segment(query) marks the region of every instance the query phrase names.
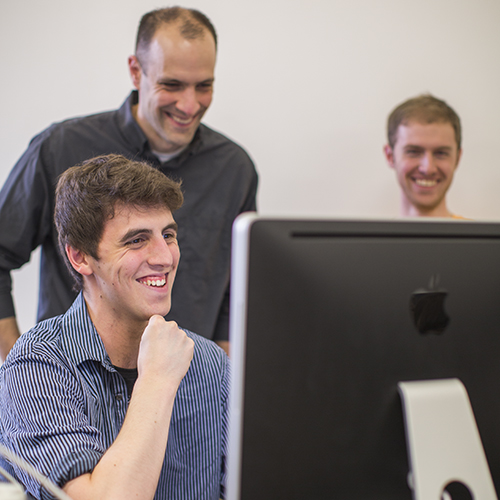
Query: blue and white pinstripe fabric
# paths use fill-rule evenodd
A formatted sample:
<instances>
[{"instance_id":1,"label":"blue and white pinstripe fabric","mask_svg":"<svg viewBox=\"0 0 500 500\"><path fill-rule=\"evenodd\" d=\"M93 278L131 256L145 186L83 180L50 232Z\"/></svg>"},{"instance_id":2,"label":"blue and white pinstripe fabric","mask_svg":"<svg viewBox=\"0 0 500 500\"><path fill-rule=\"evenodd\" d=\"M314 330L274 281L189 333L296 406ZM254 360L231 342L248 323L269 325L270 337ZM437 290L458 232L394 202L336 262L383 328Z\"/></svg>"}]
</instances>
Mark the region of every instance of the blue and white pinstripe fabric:
<instances>
[{"instance_id":1,"label":"blue and white pinstripe fabric","mask_svg":"<svg viewBox=\"0 0 500 500\"><path fill-rule=\"evenodd\" d=\"M89 317L83 298L80 294L66 314L40 323L20 338L0 370L0 439L3 444L29 462L54 482L61 486L70 480L92 470L106 450L114 441L122 425L128 405L126 382L112 366L101 341ZM156 493L155 499L193 500L198 499L214 500L223 495L225 480L225 458L227 446L229 379L229 361L224 352L212 342L187 331L195 343L194 357L189 369L179 388L174 405L165 458ZM44 499L53 498L38 483L19 470L2 463L8 471L12 471L34 497Z\"/></svg>"}]
</instances>

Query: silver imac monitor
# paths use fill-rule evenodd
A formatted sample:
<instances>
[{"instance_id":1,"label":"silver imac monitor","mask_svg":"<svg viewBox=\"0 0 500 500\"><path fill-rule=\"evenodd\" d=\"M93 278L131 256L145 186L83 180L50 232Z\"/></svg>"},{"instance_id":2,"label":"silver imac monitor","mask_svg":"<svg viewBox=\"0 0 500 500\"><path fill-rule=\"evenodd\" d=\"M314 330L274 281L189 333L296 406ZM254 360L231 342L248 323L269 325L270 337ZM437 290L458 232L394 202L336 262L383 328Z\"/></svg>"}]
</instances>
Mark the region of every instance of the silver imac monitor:
<instances>
[{"instance_id":1,"label":"silver imac monitor","mask_svg":"<svg viewBox=\"0 0 500 500\"><path fill-rule=\"evenodd\" d=\"M244 214L235 222L233 233L230 336L233 373L228 468L228 500L331 500L401 500L417 498L412 490L404 411L398 384L403 381L459 380L466 388L495 489L500 487L500 223L429 220L367 221L355 220L292 220ZM473 492L458 480L458 494L443 485L442 499L462 500L475 497ZM447 419L451 426L456 419L453 413Z\"/></svg>"}]
</instances>

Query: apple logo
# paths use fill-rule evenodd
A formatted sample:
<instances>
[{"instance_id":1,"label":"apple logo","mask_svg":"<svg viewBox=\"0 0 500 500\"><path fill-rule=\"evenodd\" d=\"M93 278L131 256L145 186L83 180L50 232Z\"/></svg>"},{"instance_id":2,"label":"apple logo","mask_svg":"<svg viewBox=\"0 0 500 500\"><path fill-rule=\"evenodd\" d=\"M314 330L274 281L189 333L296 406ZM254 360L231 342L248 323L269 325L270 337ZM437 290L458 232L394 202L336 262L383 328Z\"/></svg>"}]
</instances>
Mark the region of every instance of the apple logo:
<instances>
[{"instance_id":1,"label":"apple logo","mask_svg":"<svg viewBox=\"0 0 500 500\"><path fill-rule=\"evenodd\" d=\"M410 300L410 313L413 321L419 333L424 334L442 334L449 323L449 318L445 311L444 304L447 295L447 291L443 288L439 288L439 275L432 275L430 281L428 288L418 289L412 293Z\"/></svg>"}]
</instances>

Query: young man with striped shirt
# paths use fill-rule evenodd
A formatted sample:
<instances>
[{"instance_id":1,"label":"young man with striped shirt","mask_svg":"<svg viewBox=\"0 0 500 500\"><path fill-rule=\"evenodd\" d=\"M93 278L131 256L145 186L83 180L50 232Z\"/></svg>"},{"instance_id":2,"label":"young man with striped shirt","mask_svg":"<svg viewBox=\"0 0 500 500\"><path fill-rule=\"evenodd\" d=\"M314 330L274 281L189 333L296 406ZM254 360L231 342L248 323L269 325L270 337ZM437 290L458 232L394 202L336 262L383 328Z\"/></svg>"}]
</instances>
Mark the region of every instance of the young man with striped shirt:
<instances>
[{"instance_id":1,"label":"young man with striped shirt","mask_svg":"<svg viewBox=\"0 0 500 500\"><path fill-rule=\"evenodd\" d=\"M0 370L0 441L60 486L72 499L217 499L223 495L225 479L224 464L226 440L229 369L227 355L214 342L182 329L174 322L163 319L170 309L172 288L180 256L174 212L184 201L180 185L146 164L129 160L118 154L95 158L68 170L61 176L56 189L55 218L60 247L80 294L66 314L39 323L19 339ZM36 499L53 498L40 484L15 467L4 464Z\"/></svg>"}]
</instances>

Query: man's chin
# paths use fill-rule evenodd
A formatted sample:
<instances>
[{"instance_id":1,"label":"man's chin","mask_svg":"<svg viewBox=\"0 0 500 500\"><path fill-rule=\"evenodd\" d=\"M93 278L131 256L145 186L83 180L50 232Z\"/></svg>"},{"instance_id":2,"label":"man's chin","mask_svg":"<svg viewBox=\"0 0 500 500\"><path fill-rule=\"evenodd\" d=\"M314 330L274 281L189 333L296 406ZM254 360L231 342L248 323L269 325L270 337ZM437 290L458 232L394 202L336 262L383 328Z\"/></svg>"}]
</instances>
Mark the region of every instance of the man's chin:
<instances>
[{"instance_id":1,"label":"man's chin","mask_svg":"<svg viewBox=\"0 0 500 500\"><path fill-rule=\"evenodd\" d=\"M158 315L165 317L170 311L170 306L169 306L165 308L159 308L156 312L152 313Z\"/></svg>"},{"instance_id":2,"label":"man's chin","mask_svg":"<svg viewBox=\"0 0 500 500\"><path fill-rule=\"evenodd\" d=\"M154 315L165 316L169 313L171 308L171 303L169 299L168 303L164 304L158 304L158 303L154 306L151 304L146 313L146 310L145 312L148 319L152 316Z\"/></svg>"},{"instance_id":3,"label":"man's chin","mask_svg":"<svg viewBox=\"0 0 500 500\"><path fill-rule=\"evenodd\" d=\"M405 195L412 205L416 207L420 207L428 209L433 209L440 205L443 201L446 195L446 191L444 192L440 189L425 193L411 190L413 189L405 189L404 192Z\"/></svg>"},{"instance_id":4,"label":"man's chin","mask_svg":"<svg viewBox=\"0 0 500 500\"><path fill-rule=\"evenodd\" d=\"M180 149L185 147L189 145L192 141L195 135L197 129L199 125L195 125L194 129L175 131L168 136L170 140L171 144L176 146L176 149Z\"/></svg>"},{"instance_id":5,"label":"man's chin","mask_svg":"<svg viewBox=\"0 0 500 500\"><path fill-rule=\"evenodd\" d=\"M200 120L197 120L187 127L177 126L172 122L164 124L163 133L163 138L164 142L169 144L172 150L180 149L185 147L192 142L192 141L201 122Z\"/></svg>"}]
</instances>

